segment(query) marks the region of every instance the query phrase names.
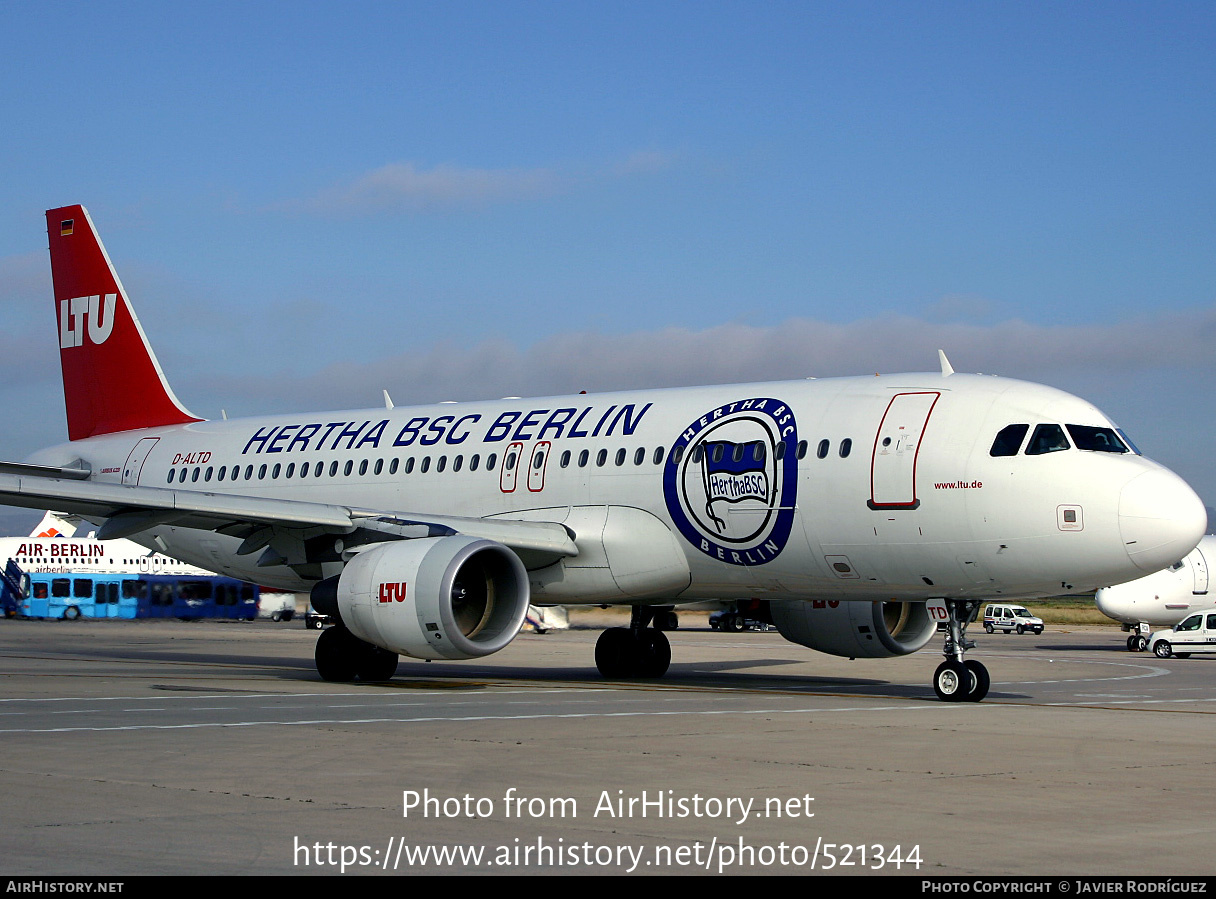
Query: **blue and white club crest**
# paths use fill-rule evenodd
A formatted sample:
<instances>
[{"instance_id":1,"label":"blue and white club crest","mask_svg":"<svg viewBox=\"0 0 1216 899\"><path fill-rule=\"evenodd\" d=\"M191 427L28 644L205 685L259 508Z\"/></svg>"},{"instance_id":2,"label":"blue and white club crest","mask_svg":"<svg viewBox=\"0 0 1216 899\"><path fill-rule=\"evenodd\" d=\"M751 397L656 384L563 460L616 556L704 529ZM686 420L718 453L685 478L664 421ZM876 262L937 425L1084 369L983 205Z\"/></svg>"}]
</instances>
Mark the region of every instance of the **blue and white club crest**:
<instances>
[{"instance_id":1,"label":"blue and white club crest","mask_svg":"<svg viewBox=\"0 0 1216 899\"><path fill-rule=\"evenodd\" d=\"M664 477L664 494L669 513L682 535L701 551L728 564L755 565L770 561L782 551L789 537L793 520L797 480L797 433L794 415L787 404L772 398L755 398L722 405L693 422L675 443Z\"/></svg>"}]
</instances>

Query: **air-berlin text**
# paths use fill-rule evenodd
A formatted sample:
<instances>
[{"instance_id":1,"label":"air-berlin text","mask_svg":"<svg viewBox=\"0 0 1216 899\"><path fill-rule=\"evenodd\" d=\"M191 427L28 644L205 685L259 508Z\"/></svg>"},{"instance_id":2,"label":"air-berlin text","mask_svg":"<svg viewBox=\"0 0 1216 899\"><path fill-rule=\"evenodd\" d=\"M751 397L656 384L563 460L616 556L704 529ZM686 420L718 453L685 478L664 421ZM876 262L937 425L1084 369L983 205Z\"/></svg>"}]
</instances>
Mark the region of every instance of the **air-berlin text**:
<instances>
[{"instance_id":1,"label":"air-berlin text","mask_svg":"<svg viewBox=\"0 0 1216 899\"><path fill-rule=\"evenodd\" d=\"M36 543L24 543L19 546L16 554L19 558L23 556L38 557L46 556L63 558L72 557L98 558L106 555L104 544L57 543L53 542L48 544Z\"/></svg>"}]
</instances>

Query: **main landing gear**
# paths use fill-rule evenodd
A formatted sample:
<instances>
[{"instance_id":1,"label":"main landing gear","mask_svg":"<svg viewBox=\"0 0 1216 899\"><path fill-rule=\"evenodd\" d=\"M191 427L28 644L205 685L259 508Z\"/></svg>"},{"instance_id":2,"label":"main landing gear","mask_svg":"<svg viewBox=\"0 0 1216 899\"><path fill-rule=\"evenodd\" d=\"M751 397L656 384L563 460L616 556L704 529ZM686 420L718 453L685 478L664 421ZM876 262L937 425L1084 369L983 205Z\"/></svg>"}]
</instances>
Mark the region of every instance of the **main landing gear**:
<instances>
[{"instance_id":1,"label":"main landing gear","mask_svg":"<svg viewBox=\"0 0 1216 899\"><path fill-rule=\"evenodd\" d=\"M979 601L945 599L949 618L944 653L946 660L936 670L933 683L936 694L942 701L965 701L978 702L987 695L990 685L990 676L985 666L980 662L963 658L965 651L974 648L975 643L966 639L966 627L978 617L980 606Z\"/></svg>"},{"instance_id":2,"label":"main landing gear","mask_svg":"<svg viewBox=\"0 0 1216 899\"><path fill-rule=\"evenodd\" d=\"M399 659L398 655L357 638L343 624L337 624L323 631L318 639L315 651L315 660L317 671L324 680L336 682L379 682L391 679L397 668Z\"/></svg>"},{"instance_id":3,"label":"main landing gear","mask_svg":"<svg viewBox=\"0 0 1216 899\"><path fill-rule=\"evenodd\" d=\"M664 632L650 626L655 616L655 610L647 606L637 605L632 608L630 627L610 627L600 635L595 648L595 659L598 670L606 678L614 679L631 678L657 678L663 676L669 667L671 655L670 644Z\"/></svg>"}]
</instances>

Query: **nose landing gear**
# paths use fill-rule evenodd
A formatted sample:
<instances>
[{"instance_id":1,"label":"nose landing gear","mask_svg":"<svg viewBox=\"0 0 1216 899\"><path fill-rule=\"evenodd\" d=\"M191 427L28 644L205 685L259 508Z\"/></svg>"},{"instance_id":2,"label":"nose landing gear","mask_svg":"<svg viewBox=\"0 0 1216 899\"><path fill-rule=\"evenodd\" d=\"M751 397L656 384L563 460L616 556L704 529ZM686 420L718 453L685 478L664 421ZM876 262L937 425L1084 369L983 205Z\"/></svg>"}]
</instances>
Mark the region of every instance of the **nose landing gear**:
<instances>
[{"instance_id":1,"label":"nose landing gear","mask_svg":"<svg viewBox=\"0 0 1216 899\"><path fill-rule=\"evenodd\" d=\"M953 702L962 701L979 702L987 695L990 685L990 676L984 664L974 660L964 660L964 652L975 647L975 642L966 639L966 627L977 619L981 603L973 600L945 599L945 603L949 616L948 627L943 654L947 658L936 670L933 681L933 687L939 699Z\"/></svg>"}]
</instances>

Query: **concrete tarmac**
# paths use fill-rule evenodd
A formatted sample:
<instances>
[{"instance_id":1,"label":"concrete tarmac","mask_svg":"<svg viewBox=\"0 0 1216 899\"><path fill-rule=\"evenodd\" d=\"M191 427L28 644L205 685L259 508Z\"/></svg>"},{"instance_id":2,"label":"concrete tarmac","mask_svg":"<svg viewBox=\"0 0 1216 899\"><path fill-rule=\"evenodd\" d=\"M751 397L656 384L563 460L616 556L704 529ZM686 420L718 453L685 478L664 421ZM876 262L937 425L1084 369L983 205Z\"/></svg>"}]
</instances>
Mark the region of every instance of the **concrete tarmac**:
<instances>
[{"instance_id":1,"label":"concrete tarmac","mask_svg":"<svg viewBox=\"0 0 1216 899\"><path fill-rule=\"evenodd\" d=\"M1216 659L1163 660L1127 652L1117 628L1050 629L1041 636L974 633L994 683L980 704L938 702L930 686L941 642L904 659L850 661L813 653L770 633L723 634L695 625L671 634L673 664L664 680L606 683L593 668L594 627L520 637L504 652L472 663L402 662L394 681L375 685L327 684L312 669L316 634L299 623L0 621L0 872L10 875L272 874L332 875L572 873L1131 876L1210 875L1211 800L1205 788L1216 757Z\"/></svg>"}]
</instances>

